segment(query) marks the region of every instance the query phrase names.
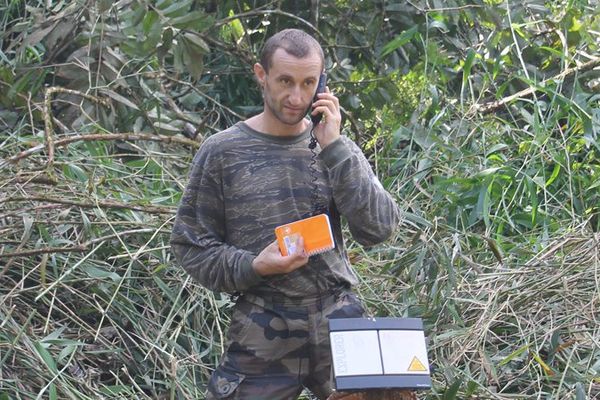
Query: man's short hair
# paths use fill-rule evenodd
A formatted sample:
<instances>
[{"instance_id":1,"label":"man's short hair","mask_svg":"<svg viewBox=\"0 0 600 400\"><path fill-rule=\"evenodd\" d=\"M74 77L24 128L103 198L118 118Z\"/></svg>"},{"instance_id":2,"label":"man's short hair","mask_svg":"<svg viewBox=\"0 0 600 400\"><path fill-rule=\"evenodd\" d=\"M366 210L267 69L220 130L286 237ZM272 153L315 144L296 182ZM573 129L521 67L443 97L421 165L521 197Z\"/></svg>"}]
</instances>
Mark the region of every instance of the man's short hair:
<instances>
[{"instance_id":1,"label":"man's short hair","mask_svg":"<svg viewBox=\"0 0 600 400\"><path fill-rule=\"evenodd\" d=\"M324 56L323 49L314 37L303 31L298 29L285 29L271 36L264 44L260 57L260 63L267 73L271 65L273 55L278 48L283 48L289 54L297 58L303 58L314 52L320 56L322 66L324 66Z\"/></svg>"}]
</instances>

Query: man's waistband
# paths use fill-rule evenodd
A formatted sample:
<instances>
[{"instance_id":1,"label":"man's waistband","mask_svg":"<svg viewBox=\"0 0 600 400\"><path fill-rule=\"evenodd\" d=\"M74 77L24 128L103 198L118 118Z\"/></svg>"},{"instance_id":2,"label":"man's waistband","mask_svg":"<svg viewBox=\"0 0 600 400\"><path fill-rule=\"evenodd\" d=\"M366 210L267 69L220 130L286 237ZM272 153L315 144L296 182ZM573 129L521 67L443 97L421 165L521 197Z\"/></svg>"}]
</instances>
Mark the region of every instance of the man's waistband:
<instances>
[{"instance_id":1,"label":"man's waistband","mask_svg":"<svg viewBox=\"0 0 600 400\"><path fill-rule=\"evenodd\" d=\"M316 296L296 297L290 297L280 293L264 294L242 293L239 298L240 300L244 300L267 309L275 309L279 307L284 307L287 309L300 308L317 309L326 307L336 302L342 294L349 291L350 289L343 287L333 289L329 289L320 293L321 294Z\"/></svg>"}]
</instances>

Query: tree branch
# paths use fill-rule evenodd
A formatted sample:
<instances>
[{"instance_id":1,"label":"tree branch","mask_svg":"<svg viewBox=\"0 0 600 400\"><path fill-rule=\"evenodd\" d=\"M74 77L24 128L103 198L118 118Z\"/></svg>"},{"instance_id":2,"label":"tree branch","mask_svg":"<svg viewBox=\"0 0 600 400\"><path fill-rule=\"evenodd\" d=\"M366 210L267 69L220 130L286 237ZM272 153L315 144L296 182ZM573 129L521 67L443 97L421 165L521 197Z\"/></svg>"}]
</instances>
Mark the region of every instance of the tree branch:
<instances>
[{"instance_id":1,"label":"tree branch","mask_svg":"<svg viewBox=\"0 0 600 400\"><path fill-rule=\"evenodd\" d=\"M533 94L538 90L536 87L531 86L512 95L506 97L499 100L482 104L476 104L472 105L467 114L472 114L479 113L483 114L492 112L504 106L513 101ZM577 73L588 71L600 65L600 58L596 58L581 65L566 69L557 75L541 82L540 85L544 85L552 81L561 81Z\"/></svg>"}]
</instances>

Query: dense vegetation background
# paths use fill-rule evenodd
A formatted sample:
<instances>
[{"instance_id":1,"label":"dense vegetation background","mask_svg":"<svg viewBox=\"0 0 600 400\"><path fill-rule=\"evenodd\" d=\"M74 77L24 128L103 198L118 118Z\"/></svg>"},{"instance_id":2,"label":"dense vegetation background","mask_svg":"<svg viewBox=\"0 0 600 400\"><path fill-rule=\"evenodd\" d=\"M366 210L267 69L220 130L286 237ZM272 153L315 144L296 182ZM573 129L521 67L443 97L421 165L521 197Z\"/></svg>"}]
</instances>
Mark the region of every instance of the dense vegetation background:
<instances>
[{"instance_id":1,"label":"dense vegetation background","mask_svg":"<svg viewBox=\"0 0 600 400\"><path fill-rule=\"evenodd\" d=\"M387 244L367 249L347 240L352 260L363 281L358 289L375 316L421 316L426 326L435 387L420 396L433 399L589 399L600 398L600 18L597 1L567 0L292 1L96 0L56 1L0 0L0 399L198 398L222 348L231 301L197 286L176 266L167 242L192 155L205 137L260 110L261 100L250 71L264 38L283 27L299 27L315 35L326 48L330 86L341 98L346 134L357 141L404 212L404 225Z\"/></svg>"}]
</instances>

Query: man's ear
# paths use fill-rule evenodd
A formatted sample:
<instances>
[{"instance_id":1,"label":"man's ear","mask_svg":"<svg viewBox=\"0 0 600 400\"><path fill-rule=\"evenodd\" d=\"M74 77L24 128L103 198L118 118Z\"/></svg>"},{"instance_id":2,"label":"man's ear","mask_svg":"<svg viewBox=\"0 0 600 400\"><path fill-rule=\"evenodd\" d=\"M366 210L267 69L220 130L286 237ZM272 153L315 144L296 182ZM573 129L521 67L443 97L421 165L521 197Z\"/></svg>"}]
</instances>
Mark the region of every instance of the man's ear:
<instances>
[{"instance_id":1,"label":"man's ear","mask_svg":"<svg viewBox=\"0 0 600 400\"><path fill-rule=\"evenodd\" d=\"M264 85L266 77L266 72L262 65L259 63L255 63L253 67L255 77L262 89L263 87L264 89Z\"/></svg>"}]
</instances>

